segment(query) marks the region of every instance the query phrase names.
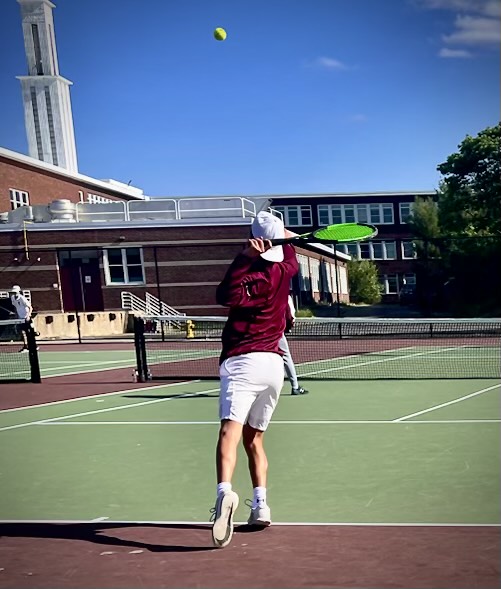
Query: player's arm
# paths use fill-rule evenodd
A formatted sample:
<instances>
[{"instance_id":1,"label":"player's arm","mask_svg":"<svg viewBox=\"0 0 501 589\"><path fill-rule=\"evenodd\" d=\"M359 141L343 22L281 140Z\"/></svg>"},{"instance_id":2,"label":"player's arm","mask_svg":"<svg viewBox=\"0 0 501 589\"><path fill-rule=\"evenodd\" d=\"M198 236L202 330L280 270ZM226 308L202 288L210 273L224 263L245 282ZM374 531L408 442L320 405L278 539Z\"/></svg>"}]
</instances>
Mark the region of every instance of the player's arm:
<instances>
[{"instance_id":1,"label":"player's arm","mask_svg":"<svg viewBox=\"0 0 501 589\"><path fill-rule=\"evenodd\" d=\"M271 285L269 275L263 272L251 271L252 264L261 254L272 246L267 240L255 239L250 239L246 248L238 255L230 266L223 280L216 290L216 299L219 305L230 307L258 307L269 301Z\"/></svg>"}]
</instances>

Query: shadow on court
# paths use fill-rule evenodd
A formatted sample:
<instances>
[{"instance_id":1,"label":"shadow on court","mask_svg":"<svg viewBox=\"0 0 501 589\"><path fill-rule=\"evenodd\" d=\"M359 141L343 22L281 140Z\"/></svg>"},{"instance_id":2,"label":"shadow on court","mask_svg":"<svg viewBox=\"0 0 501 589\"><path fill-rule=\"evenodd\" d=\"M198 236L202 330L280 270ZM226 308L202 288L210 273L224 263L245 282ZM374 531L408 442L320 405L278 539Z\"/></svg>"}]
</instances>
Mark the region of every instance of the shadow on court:
<instances>
[{"instance_id":1,"label":"shadow on court","mask_svg":"<svg viewBox=\"0 0 501 589\"><path fill-rule=\"evenodd\" d=\"M91 586L109 589L124 589L132 586L174 588L226 589L250 587L254 589L336 587L343 589L388 589L396 587L410 589L498 589L500 585L499 552L501 538L497 527L473 526L290 525L274 526L254 535L247 533L255 530L246 524L238 526L231 545L222 550L212 548L209 524L114 523L39 523L0 523L0 556L2 567L0 586L8 588L23 587L27 589L86 589Z\"/></svg>"},{"instance_id":2,"label":"shadow on court","mask_svg":"<svg viewBox=\"0 0 501 589\"><path fill-rule=\"evenodd\" d=\"M143 549L153 552L191 552L215 550L214 546L198 546L171 544L149 543L106 534L115 530L126 529L132 532L139 528L153 528L156 530L151 535L152 539L162 530L177 530L181 531L198 530L205 530L209 534L210 527L206 525L191 524L173 525L169 524L131 523L97 524L89 523L67 524L43 523L17 523L15 524L0 524L0 538L38 538L86 541L107 546L117 546Z\"/></svg>"}]
</instances>

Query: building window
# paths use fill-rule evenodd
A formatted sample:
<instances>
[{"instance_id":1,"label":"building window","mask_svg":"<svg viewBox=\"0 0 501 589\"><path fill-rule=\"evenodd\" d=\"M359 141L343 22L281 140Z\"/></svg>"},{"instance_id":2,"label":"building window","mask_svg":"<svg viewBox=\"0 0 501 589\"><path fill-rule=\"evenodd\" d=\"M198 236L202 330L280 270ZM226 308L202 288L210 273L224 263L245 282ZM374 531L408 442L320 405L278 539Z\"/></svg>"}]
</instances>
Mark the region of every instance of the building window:
<instances>
[{"instance_id":1,"label":"building window","mask_svg":"<svg viewBox=\"0 0 501 589\"><path fill-rule=\"evenodd\" d=\"M42 139L37 99L37 95L35 87L30 87L30 93L32 105L34 126L35 128L35 134L37 146L38 158L42 161L44 161L44 157L42 143Z\"/></svg>"},{"instance_id":2,"label":"building window","mask_svg":"<svg viewBox=\"0 0 501 589\"><path fill-rule=\"evenodd\" d=\"M357 205L356 209L357 213L357 222L362 223L368 223L367 206L365 205Z\"/></svg>"},{"instance_id":3,"label":"building window","mask_svg":"<svg viewBox=\"0 0 501 589\"><path fill-rule=\"evenodd\" d=\"M383 217L383 224L393 224L394 220L393 219L393 205L391 204L384 204L382 205Z\"/></svg>"},{"instance_id":4,"label":"building window","mask_svg":"<svg viewBox=\"0 0 501 589\"><path fill-rule=\"evenodd\" d=\"M93 204L103 204L115 202L111 199L98 195L88 193L87 198L87 202Z\"/></svg>"},{"instance_id":5,"label":"building window","mask_svg":"<svg viewBox=\"0 0 501 589\"><path fill-rule=\"evenodd\" d=\"M411 259L416 257L415 247L413 242L411 241L402 241L401 245L402 251L402 258L405 259Z\"/></svg>"},{"instance_id":6,"label":"building window","mask_svg":"<svg viewBox=\"0 0 501 589\"><path fill-rule=\"evenodd\" d=\"M362 259L371 259L371 251L370 244L366 242L364 243L365 242L358 244L359 248L359 257Z\"/></svg>"},{"instance_id":7,"label":"building window","mask_svg":"<svg viewBox=\"0 0 501 589\"><path fill-rule=\"evenodd\" d=\"M343 223L342 210L341 205L318 205L319 224L324 226Z\"/></svg>"},{"instance_id":8,"label":"building window","mask_svg":"<svg viewBox=\"0 0 501 589\"><path fill-rule=\"evenodd\" d=\"M14 189L9 189L11 209L13 210L19 207L24 206L29 206L30 202L29 201L29 196L28 192L18 190Z\"/></svg>"},{"instance_id":9,"label":"building window","mask_svg":"<svg viewBox=\"0 0 501 589\"><path fill-rule=\"evenodd\" d=\"M344 222L347 223L354 223L356 222L355 211L355 207L350 205L344 205Z\"/></svg>"},{"instance_id":10,"label":"building window","mask_svg":"<svg viewBox=\"0 0 501 589\"><path fill-rule=\"evenodd\" d=\"M284 224L289 227L312 226L312 215L311 206L307 205L288 205L286 206L273 206L273 209L279 212L283 215Z\"/></svg>"},{"instance_id":11,"label":"building window","mask_svg":"<svg viewBox=\"0 0 501 589\"><path fill-rule=\"evenodd\" d=\"M307 257L300 254L297 255L299 266L299 273L298 273L300 289L302 291L311 291L311 282L309 264Z\"/></svg>"},{"instance_id":12,"label":"building window","mask_svg":"<svg viewBox=\"0 0 501 589\"><path fill-rule=\"evenodd\" d=\"M413 273L405 273L407 274L400 275L401 281L401 286L416 286L416 275Z\"/></svg>"},{"instance_id":13,"label":"building window","mask_svg":"<svg viewBox=\"0 0 501 589\"><path fill-rule=\"evenodd\" d=\"M393 274L391 275L383 275L380 280L381 286L382 284L383 294L398 294L399 290L398 289L398 274Z\"/></svg>"},{"instance_id":14,"label":"building window","mask_svg":"<svg viewBox=\"0 0 501 589\"><path fill-rule=\"evenodd\" d=\"M384 251L383 242L372 242L371 244L373 252L373 259L384 259Z\"/></svg>"},{"instance_id":15,"label":"building window","mask_svg":"<svg viewBox=\"0 0 501 589\"><path fill-rule=\"evenodd\" d=\"M40 41L38 28L38 24L31 24L32 33L34 50L36 71L37 75L42 75L44 74L42 61ZM31 72L30 75L34 75Z\"/></svg>"},{"instance_id":16,"label":"building window","mask_svg":"<svg viewBox=\"0 0 501 589\"><path fill-rule=\"evenodd\" d=\"M114 248L104 250L105 275L107 284L144 284L144 269L141 248Z\"/></svg>"},{"instance_id":17,"label":"building window","mask_svg":"<svg viewBox=\"0 0 501 589\"><path fill-rule=\"evenodd\" d=\"M395 241L369 241L371 242L366 242L342 245L337 246L337 249L342 252L350 255L355 259L364 259L381 260L396 259L396 245Z\"/></svg>"},{"instance_id":18,"label":"building window","mask_svg":"<svg viewBox=\"0 0 501 589\"><path fill-rule=\"evenodd\" d=\"M395 259L397 258L396 251L396 242L394 241L386 241L384 242L383 242L385 249L385 259Z\"/></svg>"},{"instance_id":19,"label":"building window","mask_svg":"<svg viewBox=\"0 0 501 589\"><path fill-rule=\"evenodd\" d=\"M52 156L52 163L57 166L58 164L57 148L54 127L50 90L49 86L45 86L44 88L46 103L48 125Z\"/></svg>"},{"instance_id":20,"label":"building window","mask_svg":"<svg viewBox=\"0 0 501 589\"><path fill-rule=\"evenodd\" d=\"M360 223L383 224L394 224L393 208L393 204L375 204L345 205L318 205L319 224L326 225L342 223L351 223L356 222Z\"/></svg>"},{"instance_id":21,"label":"building window","mask_svg":"<svg viewBox=\"0 0 501 589\"><path fill-rule=\"evenodd\" d=\"M409 218L412 214L413 204L415 203L405 203L401 202L403 203L399 203L399 207L400 223L405 224L408 222Z\"/></svg>"}]
</instances>

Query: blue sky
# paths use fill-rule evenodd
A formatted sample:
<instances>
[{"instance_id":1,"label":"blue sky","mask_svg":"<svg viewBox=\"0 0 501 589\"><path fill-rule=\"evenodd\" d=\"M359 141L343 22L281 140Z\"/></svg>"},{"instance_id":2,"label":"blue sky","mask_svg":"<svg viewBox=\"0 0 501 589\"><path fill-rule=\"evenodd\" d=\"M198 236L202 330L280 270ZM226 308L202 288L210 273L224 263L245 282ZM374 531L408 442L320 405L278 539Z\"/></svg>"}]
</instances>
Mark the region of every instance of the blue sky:
<instances>
[{"instance_id":1,"label":"blue sky","mask_svg":"<svg viewBox=\"0 0 501 589\"><path fill-rule=\"evenodd\" d=\"M345 192L434 189L440 177L435 167L457 148L462 139L500 121L499 0L147 0L55 0L54 18L61 74L74 82L71 93L80 172L98 178L114 178L143 188L146 194L155 196ZM14 77L26 73L19 6L15 0L3 0L0 10L0 82L2 105L0 112L0 146L27 154L20 84ZM226 28L229 37L223 42L214 41L211 31L218 26Z\"/></svg>"}]
</instances>

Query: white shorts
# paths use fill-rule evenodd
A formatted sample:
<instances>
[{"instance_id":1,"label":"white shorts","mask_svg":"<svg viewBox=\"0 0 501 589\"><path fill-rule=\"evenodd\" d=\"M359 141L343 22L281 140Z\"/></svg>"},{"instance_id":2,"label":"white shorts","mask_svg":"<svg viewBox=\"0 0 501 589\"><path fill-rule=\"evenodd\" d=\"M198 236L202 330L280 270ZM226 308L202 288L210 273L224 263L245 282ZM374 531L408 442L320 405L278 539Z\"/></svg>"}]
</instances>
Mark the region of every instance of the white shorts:
<instances>
[{"instance_id":1,"label":"white shorts","mask_svg":"<svg viewBox=\"0 0 501 589\"><path fill-rule=\"evenodd\" d=\"M219 414L220 420L231 420L243 424L247 423L252 427L261 431L266 431L278 401L281 389L284 382L284 369L283 360L280 355L270 352L254 352L228 358L220 365L220 379Z\"/></svg>"}]
</instances>

